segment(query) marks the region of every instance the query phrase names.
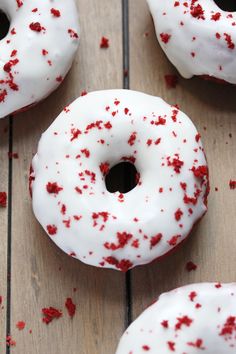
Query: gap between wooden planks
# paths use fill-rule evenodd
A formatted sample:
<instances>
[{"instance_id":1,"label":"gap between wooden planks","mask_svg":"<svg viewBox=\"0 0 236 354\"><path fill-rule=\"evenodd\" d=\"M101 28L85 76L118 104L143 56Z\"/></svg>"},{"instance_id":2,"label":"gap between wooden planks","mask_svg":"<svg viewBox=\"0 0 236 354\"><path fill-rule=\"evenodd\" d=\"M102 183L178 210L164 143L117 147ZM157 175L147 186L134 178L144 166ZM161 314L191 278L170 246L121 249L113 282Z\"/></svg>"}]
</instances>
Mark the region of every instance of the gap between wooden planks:
<instances>
[{"instance_id":1,"label":"gap between wooden planks","mask_svg":"<svg viewBox=\"0 0 236 354\"><path fill-rule=\"evenodd\" d=\"M209 199L209 211L184 245L176 253L160 262L132 271L132 283L133 319L156 298L163 292L188 283L204 281L214 281L231 282L236 281L235 271L236 267L236 220L235 216L236 204L235 191L229 190L229 180L236 176L236 165L235 161L236 149L236 105L235 100L236 90L235 86L222 86L195 78L190 80L181 79L177 89L167 90L164 80L164 74L177 73L161 50L157 42L151 17L145 0L130 0L130 88L155 95L160 96L171 104L179 104L180 108L191 117L202 136L209 164L210 171L211 193ZM196 272L187 273L185 269L186 262L191 260L199 266ZM216 186L219 190L215 191Z\"/></svg>"}]
</instances>

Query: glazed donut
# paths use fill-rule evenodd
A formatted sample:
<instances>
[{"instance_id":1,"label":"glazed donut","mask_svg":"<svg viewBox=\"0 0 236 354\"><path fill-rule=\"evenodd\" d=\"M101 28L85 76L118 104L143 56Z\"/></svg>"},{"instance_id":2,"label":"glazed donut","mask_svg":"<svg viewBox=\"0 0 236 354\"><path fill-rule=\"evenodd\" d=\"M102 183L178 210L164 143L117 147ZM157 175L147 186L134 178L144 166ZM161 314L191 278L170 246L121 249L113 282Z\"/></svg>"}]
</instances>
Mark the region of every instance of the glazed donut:
<instances>
[{"instance_id":1,"label":"glazed donut","mask_svg":"<svg viewBox=\"0 0 236 354\"><path fill-rule=\"evenodd\" d=\"M168 253L187 237L195 223L203 216L207 209L208 177L207 165L199 135L189 118L175 107L169 105L159 98L132 91L122 90L108 90L90 93L78 99L66 108L43 135L39 143L38 151L33 160L30 178L34 212L37 219L54 242L67 253L91 265L116 269L126 271L134 266L147 263ZM122 161L127 161L134 164L140 177L137 186L127 193L110 193L106 188L105 181L110 169Z\"/></svg>"},{"instance_id":2,"label":"glazed donut","mask_svg":"<svg viewBox=\"0 0 236 354\"><path fill-rule=\"evenodd\" d=\"M158 41L168 58L184 78L190 78L195 75L211 78L236 84L236 33L235 31L236 17L235 13L226 12L220 9L214 0L193 0L187 1L183 0L177 1L173 0L165 1L147 0L154 20Z\"/></svg>"},{"instance_id":3,"label":"glazed donut","mask_svg":"<svg viewBox=\"0 0 236 354\"><path fill-rule=\"evenodd\" d=\"M136 321L134 321L124 334L118 347L116 354L169 354L173 353L180 354L235 354L236 348L236 311L235 307L236 297L236 284L223 284L203 283L197 284L189 285L161 295L159 299L145 311L141 315Z\"/></svg>"},{"instance_id":4,"label":"glazed donut","mask_svg":"<svg viewBox=\"0 0 236 354\"><path fill-rule=\"evenodd\" d=\"M10 23L10 28L6 37L0 41L0 118L4 117L8 115L38 102L43 99L56 89L62 81L70 68L78 46L79 33L77 12L74 0L43 0L45 1L37 0L33 1L29 0L0 0L0 10L8 16Z\"/></svg>"}]
</instances>

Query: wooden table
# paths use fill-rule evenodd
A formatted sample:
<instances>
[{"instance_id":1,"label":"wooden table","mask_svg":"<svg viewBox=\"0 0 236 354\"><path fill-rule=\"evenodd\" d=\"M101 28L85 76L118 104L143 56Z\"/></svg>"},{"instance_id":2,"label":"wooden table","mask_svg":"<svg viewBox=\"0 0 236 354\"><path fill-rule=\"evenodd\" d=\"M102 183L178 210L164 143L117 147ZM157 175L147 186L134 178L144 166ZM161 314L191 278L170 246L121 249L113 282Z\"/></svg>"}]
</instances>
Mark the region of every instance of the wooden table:
<instances>
[{"instance_id":1,"label":"wooden table","mask_svg":"<svg viewBox=\"0 0 236 354\"><path fill-rule=\"evenodd\" d=\"M148 304L162 292L187 283L203 281L236 281L236 190L229 189L229 180L236 178L236 88L207 82L199 79L185 80L181 78L176 89L167 89L164 79L164 74L177 73L160 49L155 37L152 20L144 0L77 0L82 28L81 45L72 70L60 89L35 108L14 118L7 118L0 121L0 191L8 191L8 207L0 209L0 294L3 298L0 314L0 353L33 354L113 354L120 336L130 321L137 317ZM41 134L49 125L65 105L80 95L81 91L123 87L134 89L161 96L171 104L177 103L194 121L203 138L210 168L211 190L209 201L209 212L183 247L171 256L157 263L137 268L126 275L114 271L97 269L84 265L62 253L47 237L33 216L28 189L28 176L29 166ZM41 308L51 306L63 309L63 317L47 326L41 320ZM64 302L67 297L71 297L78 307L75 317L71 320L65 311ZM103 50L98 46L103 35L109 38L111 47ZM198 265L197 271L186 272L185 265L190 259ZM10 333L16 343L16 347L6 348L6 333ZM25 330L19 331L15 324L21 320L26 322ZM8 160L7 151L19 153L19 158Z\"/></svg>"}]
</instances>

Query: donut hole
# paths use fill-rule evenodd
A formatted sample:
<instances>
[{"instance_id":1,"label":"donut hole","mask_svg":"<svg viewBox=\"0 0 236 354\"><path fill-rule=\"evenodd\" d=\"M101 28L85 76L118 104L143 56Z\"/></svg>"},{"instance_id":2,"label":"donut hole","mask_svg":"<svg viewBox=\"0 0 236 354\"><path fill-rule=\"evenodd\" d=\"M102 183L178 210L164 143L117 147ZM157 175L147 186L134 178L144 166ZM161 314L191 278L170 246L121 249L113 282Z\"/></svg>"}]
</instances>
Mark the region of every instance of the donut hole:
<instances>
[{"instance_id":1,"label":"donut hole","mask_svg":"<svg viewBox=\"0 0 236 354\"><path fill-rule=\"evenodd\" d=\"M10 22L8 17L1 9L0 12L0 40L4 39L7 35L9 31L10 26Z\"/></svg>"},{"instance_id":2,"label":"donut hole","mask_svg":"<svg viewBox=\"0 0 236 354\"><path fill-rule=\"evenodd\" d=\"M236 10L236 0L214 0L214 1L219 8L224 11L231 12L235 12Z\"/></svg>"},{"instance_id":3,"label":"donut hole","mask_svg":"<svg viewBox=\"0 0 236 354\"><path fill-rule=\"evenodd\" d=\"M127 193L130 191L135 188L139 181L139 176L138 172L136 168L132 163L128 162L121 162L112 167L109 171L105 178L105 182L107 190L111 193L119 192L125 194L123 193Z\"/></svg>"}]
</instances>

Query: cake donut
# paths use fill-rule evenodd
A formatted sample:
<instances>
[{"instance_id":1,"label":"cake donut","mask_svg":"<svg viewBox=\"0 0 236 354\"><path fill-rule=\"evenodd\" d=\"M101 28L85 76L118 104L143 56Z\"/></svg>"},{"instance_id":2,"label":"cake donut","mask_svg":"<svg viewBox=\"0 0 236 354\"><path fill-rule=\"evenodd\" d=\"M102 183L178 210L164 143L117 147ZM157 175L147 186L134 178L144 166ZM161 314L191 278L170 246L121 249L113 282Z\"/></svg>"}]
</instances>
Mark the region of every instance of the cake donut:
<instances>
[{"instance_id":1,"label":"cake donut","mask_svg":"<svg viewBox=\"0 0 236 354\"><path fill-rule=\"evenodd\" d=\"M169 354L173 353L178 354L234 354L236 351L236 311L235 307L236 297L236 284L224 284L202 283L185 286L178 289L161 295L159 299L145 311L141 315L137 320L132 323L122 337L119 345L116 354Z\"/></svg>"},{"instance_id":2,"label":"cake donut","mask_svg":"<svg viewBox=\"0 0 236 354\"><path fill-rule=\"evenodd\" d=\"M0 119L10 114L23 109L36 103L43 99L56 89L62 81L70 68L78 46L79 35L78 20L76 6L73 0L42 0L4 0L0 0L0 10L9 17L10 27L7 36L0 41Z\"/></svg>"},{"instance_id":3,"label":"cake donut","mask_svg":"<svg viewBox=\"0 0 236 354\"><path fill-rule=\"evenodd\" d=\"M190 119L176 107L168 105L162 99L137 92L125 90L108 90L90 93L78 99L65 109L42 136L38 146L38 151L33 160L30 181L32 193L33 209L36 217L52 240L66 253L90 265L126 271L134 266L148 263L170 252L187 237L196 222L203 216L207 209L208 177L208 169L200 137ZM127 193L113 192L107 191L105 182L111 168L123 161L134 164L137 170L138 180L137 186Z\"/></svg>"},{"instance_id":4,"label":"cake donut","mask_svg":"<svg viewBox=\"0 0 236 354\"><path fill-rule=\"evenodd\" d=\"M216 1L212 0L191 0L187 1L183 0L178 1L174 0L163 1L147 0L155 25L158 40L162 48L169 59L184 78L191 78L193 75L206 77L236 84L236 33L235 29L236 21L236 13L224 11L217 6Z\"/></svg>"}]
</instances>

